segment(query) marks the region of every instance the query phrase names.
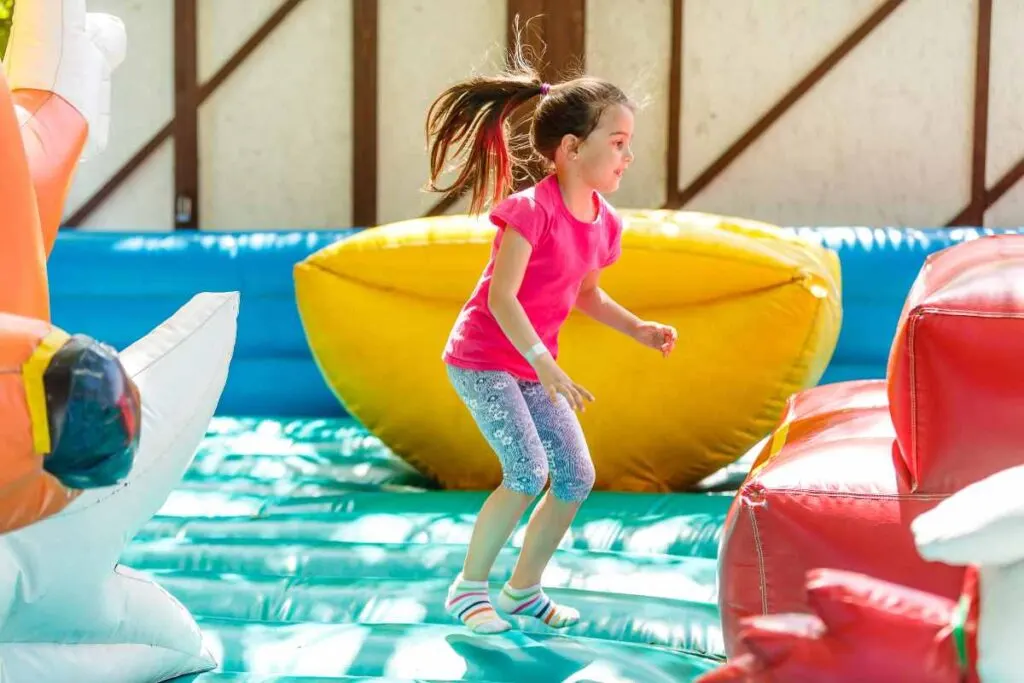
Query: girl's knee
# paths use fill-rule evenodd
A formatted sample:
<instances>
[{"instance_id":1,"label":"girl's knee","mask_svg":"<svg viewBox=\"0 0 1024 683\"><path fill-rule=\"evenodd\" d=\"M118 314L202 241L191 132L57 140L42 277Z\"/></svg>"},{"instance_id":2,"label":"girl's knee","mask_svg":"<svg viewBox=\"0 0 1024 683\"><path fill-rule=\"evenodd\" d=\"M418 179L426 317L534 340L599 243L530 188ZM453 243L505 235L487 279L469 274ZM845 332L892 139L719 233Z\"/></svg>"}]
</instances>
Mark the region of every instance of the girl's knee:
<instances>
[{"instance_id":1,"label":"girl's knee","mask_svg":"<svg viewBox=\"0 0 1024 683\"><path fill-rule=\"evenodd\" d=\"M588 458L563 475L552 479L552 494L565 502L581 502L587 498L593 489L596 479L596 473L592 461Z\"/></svg>"},{"instance_id":2,"label":"girl's knee","mask_svg":"<svg viewBox=\"0 0 1024 683\"><path fill-rule=\"evenodd\" d=\"M502 485L506 488L515 492L534 497L538 496L543 490L548 481L548 469L545 463L538 463L528 468L516 469L505 468Z\"/></svg>"}]
</instances>

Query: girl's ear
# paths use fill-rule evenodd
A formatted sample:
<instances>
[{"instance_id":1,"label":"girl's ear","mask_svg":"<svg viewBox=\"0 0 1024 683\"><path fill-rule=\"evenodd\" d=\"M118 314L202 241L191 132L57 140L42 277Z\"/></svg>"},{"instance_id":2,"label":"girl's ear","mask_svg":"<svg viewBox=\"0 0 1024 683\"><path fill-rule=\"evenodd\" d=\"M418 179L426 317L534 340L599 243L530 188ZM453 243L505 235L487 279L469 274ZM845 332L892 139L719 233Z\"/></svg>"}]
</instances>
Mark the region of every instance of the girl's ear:
<instances>
[{"instance_id":1,"label":"girl's ear","mask_svg":"<svg viewBox=\"0 0 1024 683\"><path fill-rule=\"evenodd\" d=\"M559 146L565 157L570 158L575 154L578 153L579 143L579 139L574 134L565 134L562 138Z\"/></svg>"}]
</instances>

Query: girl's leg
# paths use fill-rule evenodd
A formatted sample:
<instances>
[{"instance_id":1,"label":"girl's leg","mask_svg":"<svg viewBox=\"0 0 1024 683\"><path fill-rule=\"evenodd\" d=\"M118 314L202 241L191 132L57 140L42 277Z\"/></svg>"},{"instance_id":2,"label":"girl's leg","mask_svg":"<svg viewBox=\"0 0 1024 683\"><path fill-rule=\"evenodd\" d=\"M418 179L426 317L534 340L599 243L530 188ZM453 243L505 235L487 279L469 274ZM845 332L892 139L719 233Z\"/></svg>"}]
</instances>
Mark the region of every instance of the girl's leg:
<instances>
[{"instance_id":1,"label":"girl's leg","mask_svg":"<svg viewBox=\"0 0 1024 683\"><path fill-rule=\"evenodd\" d=\"M450 612L476 632L491 633L507 630L511 626L494 613L487 590L487 582L493 563L529 504L543 488L548 476L548 460L524 397L516 380L504 372L474 371L449 367L448 372L453 385L501 462L503 477L502 485L490 495L478 514L462 571L449 590L447 605Z\"/></svg>"},{"instance_id":2,"label":"girl's leg","mask_svg":"<svg viewBox=\"0 0 1024 683\"><path fill-rule=\"evenodd\" d=\"M541 589L541 576L583 502L589 494L595 481L595 472L586 441L578 420L565 398L559 395L553 404L539 384L528 383L522 388L550 462L551 487L534 510L527 527L522 551L509 581L503 588L497 600L499 607L510 614L535 617L554 627L567 627L579 621L579 615L576 610L552 602Z\"/></svg>"}]
</instances>

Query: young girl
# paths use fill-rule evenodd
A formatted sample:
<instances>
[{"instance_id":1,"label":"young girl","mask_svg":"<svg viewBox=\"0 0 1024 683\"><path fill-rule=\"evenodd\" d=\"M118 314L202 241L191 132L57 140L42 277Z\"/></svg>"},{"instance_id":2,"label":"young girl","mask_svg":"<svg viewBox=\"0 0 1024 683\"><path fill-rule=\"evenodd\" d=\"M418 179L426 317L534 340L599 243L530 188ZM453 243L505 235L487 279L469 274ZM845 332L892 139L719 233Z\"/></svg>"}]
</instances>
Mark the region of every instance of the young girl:
<instances>
[{"instance_id":1,"label":"young girl","mask_svg":"<svg viewBox=\"0 0 1024 683\"><path fill-rule=\"evenodd\" d=\"M512 72L499 77L476 77L448 88L431 106L426 123L431 155L430 189L451 195L471 190L471 212L478 213L489 198L495 205L489 216L498 229L484 274L457 319L442 356L452 384L500 460L504 478L479 512L462 571L449 589L445 608L476 633L498 633L511 628L491 604L487 582L493 563L529 504L540 494L551 474L551 486L531 514L519 559L496 604L506 614L536 618L553 627L568 627L580 620L577 610L551 601L540 587L542 573L595 481L595 471L576 413L595 397L557 366L558 331L574 307L591 317L668 356L678 337L671 326L641 320L618 304L598 286L599 272L619 259L622 221L601 194L615 191L633 158L630 148L635 106L618 87L597 78L582 77L552 86L541 81L516 50ZM536 98L529 143L552 172L534 186L509 196L516 159L508 141L508 120L519 107ZM448 189L435 187L451 149L465 157L458 177Z\"/></svg>"}]
</instances>

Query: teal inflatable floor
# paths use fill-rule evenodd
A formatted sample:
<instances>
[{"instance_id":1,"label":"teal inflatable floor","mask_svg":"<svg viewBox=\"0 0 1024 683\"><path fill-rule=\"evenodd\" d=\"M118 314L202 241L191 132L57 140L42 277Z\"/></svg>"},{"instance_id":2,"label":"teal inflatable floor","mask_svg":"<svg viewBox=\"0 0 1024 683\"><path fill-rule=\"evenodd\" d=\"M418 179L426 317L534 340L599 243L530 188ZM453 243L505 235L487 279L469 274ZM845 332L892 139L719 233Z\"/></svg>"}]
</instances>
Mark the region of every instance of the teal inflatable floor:
<instances>
[{"instance_id":1,"label":"teal inflatable floor","mask_svg":"<svg viewBox=\"0 0 1024 683\"><path fill-rule=\"evenodd\" d=\"M475 515L487 493L438 491L355 423L343 420L278 421L216 418L183 482L124 552L122 563L151 574L195 615L220 665L215 672L180 679L174 683L319 683L355 680L402 681L536 681L683 683L718 665L723 651L715 587L717 545L731 496L716 493L659 495L595 493L584 506L544 577L551 597L577 607L583 618L577 626L560 632L539 624L516 621L517 630L497 636L474 636L446 615L442 604L449 581L459 571ZM494 582L508 576L524 529L520 526L495 567Z\"/></svg>"}]
</instances>

